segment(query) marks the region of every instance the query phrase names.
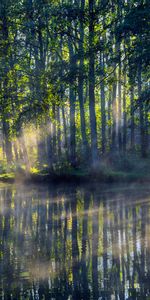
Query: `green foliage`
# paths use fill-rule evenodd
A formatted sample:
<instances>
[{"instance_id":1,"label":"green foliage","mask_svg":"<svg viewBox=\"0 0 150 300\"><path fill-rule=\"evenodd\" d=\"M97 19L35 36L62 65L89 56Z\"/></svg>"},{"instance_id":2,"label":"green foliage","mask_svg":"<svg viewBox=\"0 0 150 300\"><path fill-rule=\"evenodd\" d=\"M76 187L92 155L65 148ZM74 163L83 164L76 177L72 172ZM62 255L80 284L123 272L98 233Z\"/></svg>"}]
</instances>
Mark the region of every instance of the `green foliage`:
<instances>
[{"instance_id":1,"label":"green foliage","mask_svg":"<svg viewBox=\"0 0 150 300\"><path fill-rule=\"evenodd\" d=\"M150 50L149 46L150 18L150 9L148 1L124 1L120 2L114 1L56 1L42 0L22 1L2 0L0 6L0 116L3 150L9 164L22 154L25 165L30 165L31 156L30 151L34 153L35 161L42 165L46 163L50 168L59 169L64 163L68 166L73 165L77 167L82 165L83 161L87 161L87 165L91 165L92 149L94 143L99 160L102 154L109 155L114 152L129 151L132 147L131 138L132 134L137 135L134 139L134 151L145 146L143 153L148 154L148 142L142 142L142 135L144 135L143 141L148 141L149 127L149 96ZM31 149L26 137L23 146L14 146L16 139L22 138L24 129L33 124L42 131L35 133L34 137L37 141ZM93 128L95 128L95 140L93 144ZM73 153L74 163L70 161ZM40 157L44 157L44 163Z\"/></svg>"}]
</instances>

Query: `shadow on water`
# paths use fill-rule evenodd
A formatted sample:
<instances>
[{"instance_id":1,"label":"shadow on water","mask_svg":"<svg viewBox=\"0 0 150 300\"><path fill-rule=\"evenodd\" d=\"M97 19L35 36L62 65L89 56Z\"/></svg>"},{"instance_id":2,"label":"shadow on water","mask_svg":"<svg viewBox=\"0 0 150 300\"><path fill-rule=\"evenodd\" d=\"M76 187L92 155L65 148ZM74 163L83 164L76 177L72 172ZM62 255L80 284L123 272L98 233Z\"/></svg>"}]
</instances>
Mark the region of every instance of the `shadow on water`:
<instances>
[{"instance_id":1,"label":"shadow on water","mask_svg":"<svg viewBox=\"0 0 150 300\"><path fill-rule=\"evenodd\" d=\"M0 188L0 299L64 299L85 300L96 299L103 300L150 299L150 190L148 186L118 187L114 185L109 190L105 187L78 187L73 186L65 187L48 187L4 186Z\"/></svg>"}]
</instances>

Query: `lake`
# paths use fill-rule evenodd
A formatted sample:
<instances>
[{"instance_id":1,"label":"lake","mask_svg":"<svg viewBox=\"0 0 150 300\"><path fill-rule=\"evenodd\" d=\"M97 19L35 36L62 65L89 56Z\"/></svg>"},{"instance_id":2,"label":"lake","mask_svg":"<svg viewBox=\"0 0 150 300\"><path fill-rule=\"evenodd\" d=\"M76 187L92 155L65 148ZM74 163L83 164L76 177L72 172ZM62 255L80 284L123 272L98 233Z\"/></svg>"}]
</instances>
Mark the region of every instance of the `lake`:
<instances>
[{"instance_id":1,"label":"lake","mask_svg":"<svg viewBox=\"0 0 150 300\"><path fill-rule=\"evenodd\" d=\"M71 299L117 300L136 299L150 299L150 185L146 184L120 185L116 184L110 185L66 185L10 185L0 184L0 299Z\"/></svg>"}]
</instances>

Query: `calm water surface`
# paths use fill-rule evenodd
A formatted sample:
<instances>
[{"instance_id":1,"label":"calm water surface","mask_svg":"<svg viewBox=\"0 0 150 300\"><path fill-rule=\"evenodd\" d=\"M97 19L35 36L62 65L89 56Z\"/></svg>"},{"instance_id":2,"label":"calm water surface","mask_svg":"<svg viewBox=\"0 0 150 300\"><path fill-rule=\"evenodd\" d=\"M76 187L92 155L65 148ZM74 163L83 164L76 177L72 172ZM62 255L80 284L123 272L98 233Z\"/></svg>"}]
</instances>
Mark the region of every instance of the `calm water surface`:
<instances>
[{"instance_id":1,"label":"calm water surface","mask_svg":"<svg viewBox=\"0 0 150 300\"><path fill-rule=\"evenodd\" d=\"M150 299L150 187L146 185L120 186L116 185L102 187L94 186L90 187L60 186L22 186L0 185L0 299L76 299L94 299L121 300L130 299Z\"/></svg>"}]
</instances>

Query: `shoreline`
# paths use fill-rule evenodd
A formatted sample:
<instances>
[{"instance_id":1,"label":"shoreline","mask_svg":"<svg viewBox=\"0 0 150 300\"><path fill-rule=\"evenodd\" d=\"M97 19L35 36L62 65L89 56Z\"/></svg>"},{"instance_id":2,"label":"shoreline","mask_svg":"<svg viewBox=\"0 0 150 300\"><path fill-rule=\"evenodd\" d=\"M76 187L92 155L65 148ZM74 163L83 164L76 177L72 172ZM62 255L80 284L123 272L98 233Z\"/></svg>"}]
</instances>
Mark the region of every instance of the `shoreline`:
<instances>
[{"instance_id":1,"label":"shoreline","mask_svg":"<svg viewBox=\"0 0 150 300\"><path fill-rule=\"evenodd\" d=\"M108 184L115 183L119 183L140 182L138 183L150 182L150 174L146 174L131 172L127 172L119 171L117 172L108 172L107 174L91 172L84 174L61 172L63 173L51 173L45 174L39 173L33 174L33 173L26 175L21 173L1 174L0 177L0 182L7 183L22 182L26 184L43 183L41 184L48 183L58 184L65 183L63 184L72 183L82 184L87 183L103 183Z\"/></svg>"}]
</instances>

